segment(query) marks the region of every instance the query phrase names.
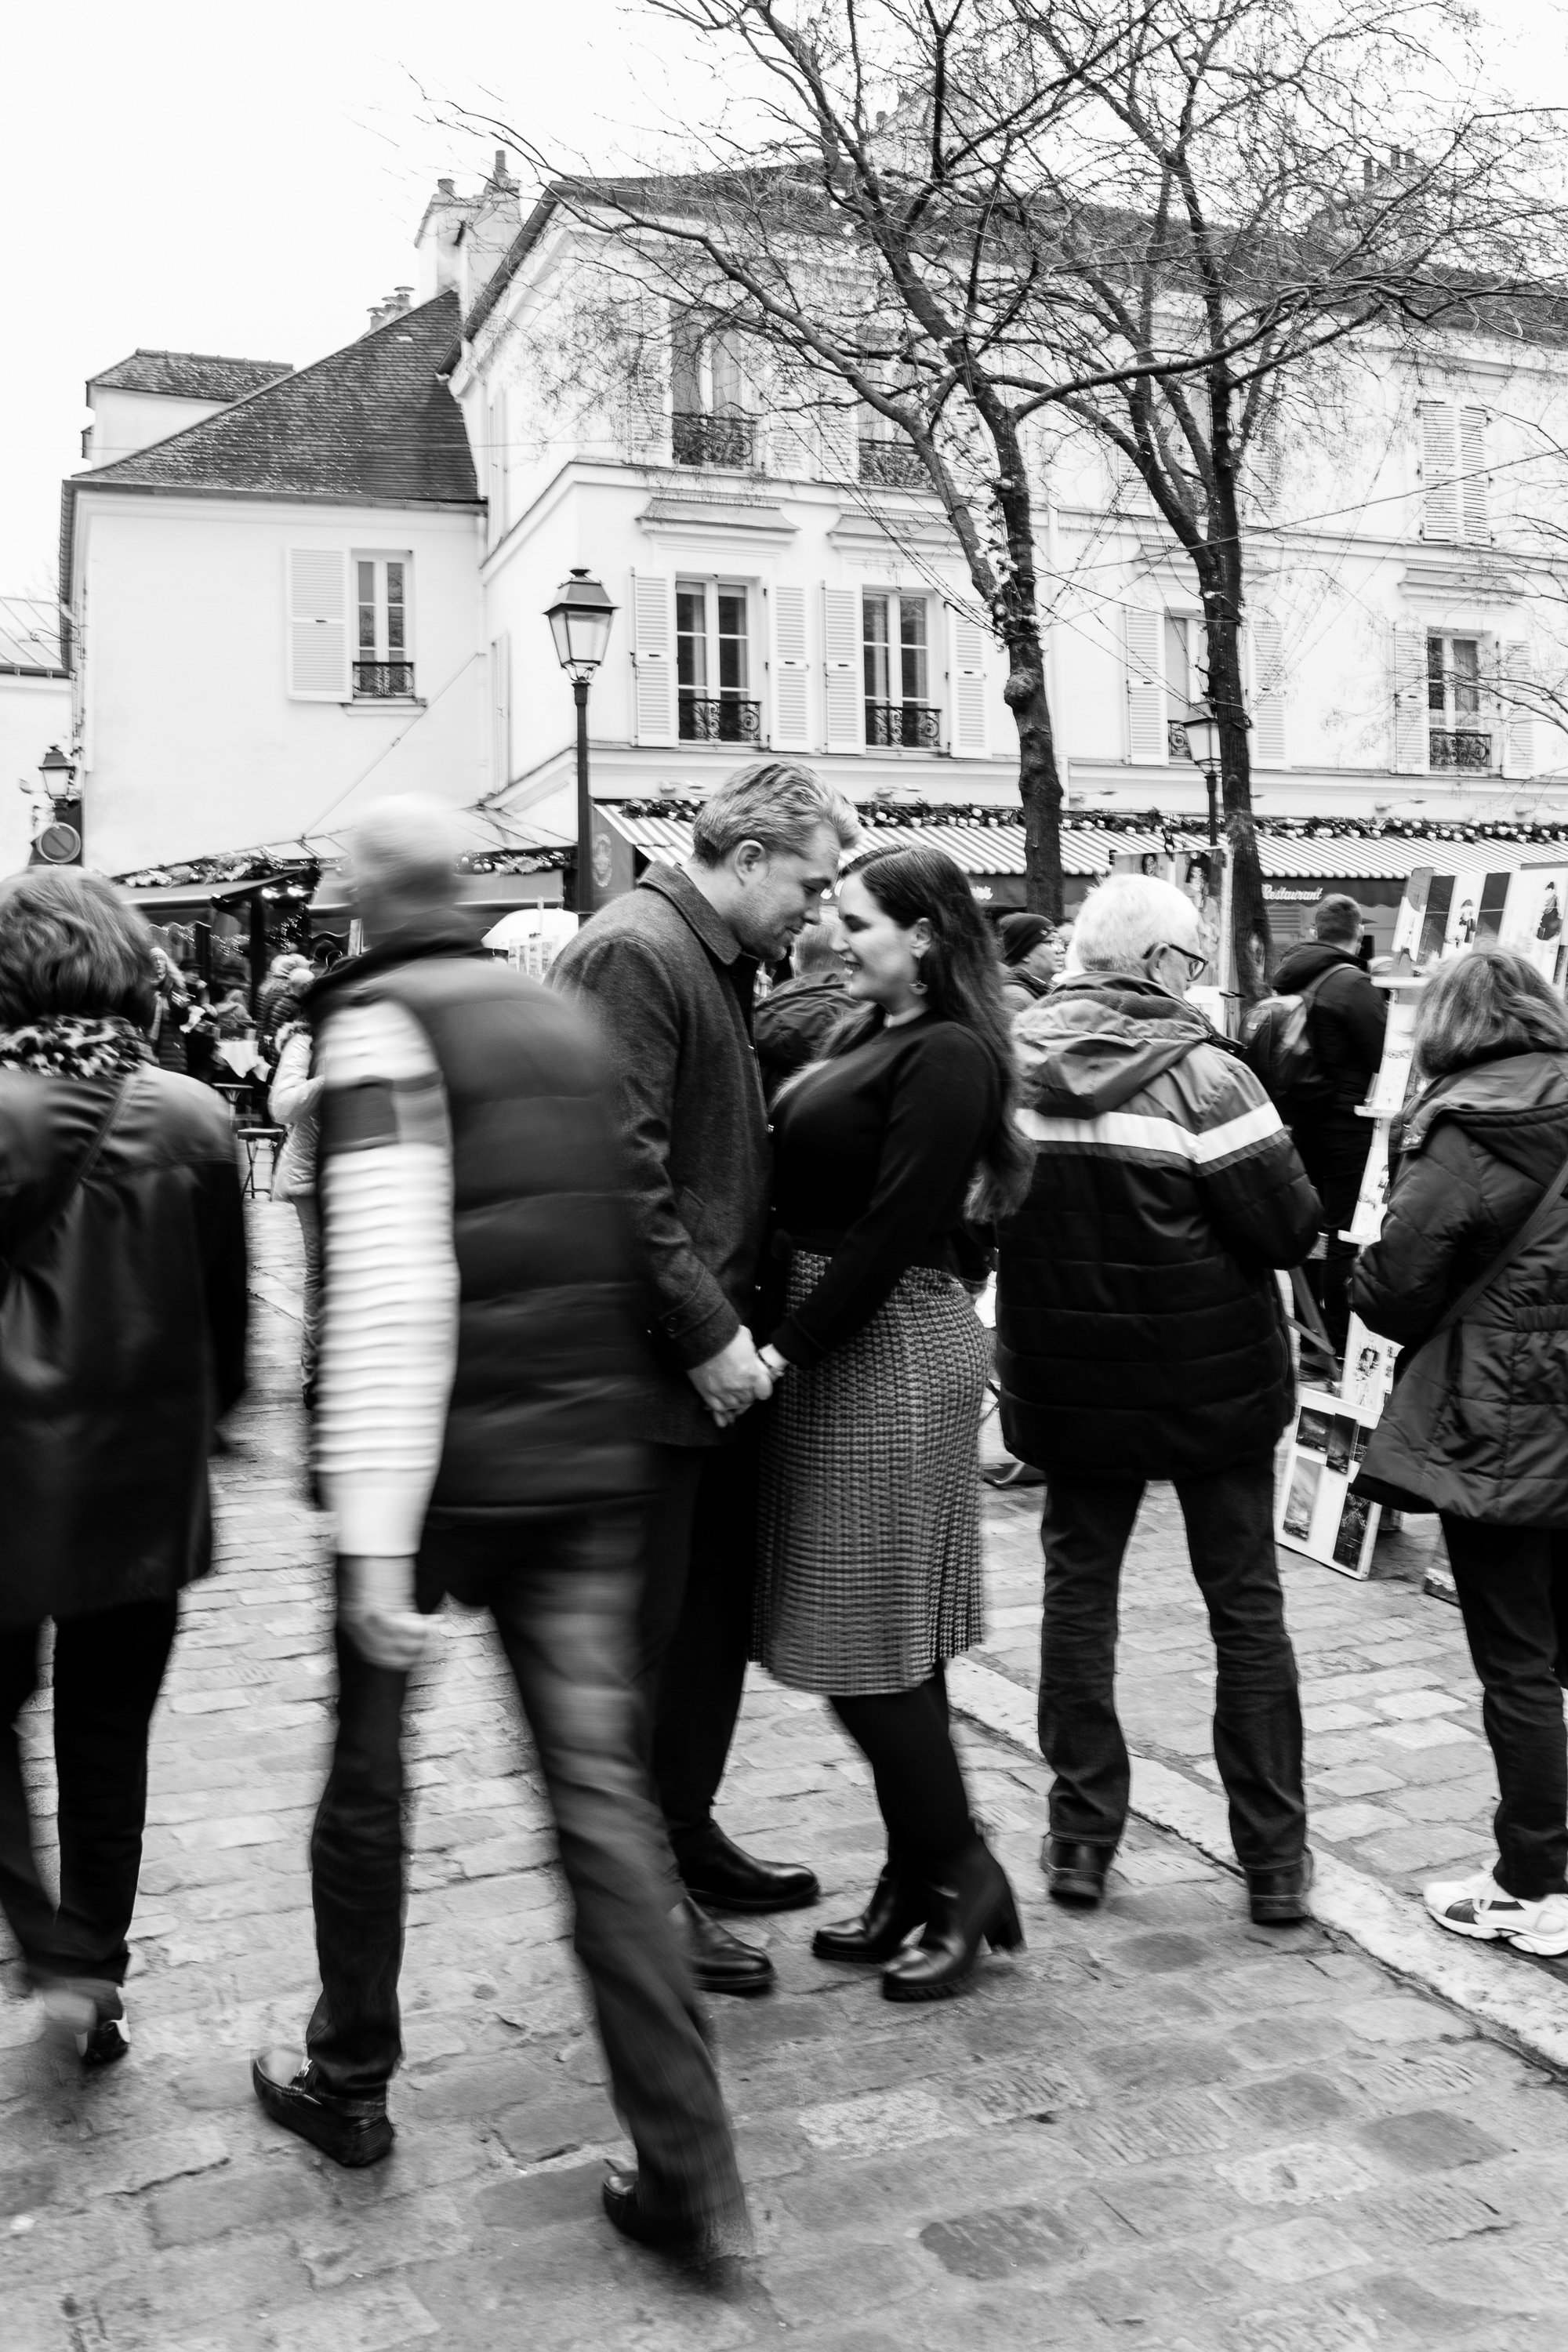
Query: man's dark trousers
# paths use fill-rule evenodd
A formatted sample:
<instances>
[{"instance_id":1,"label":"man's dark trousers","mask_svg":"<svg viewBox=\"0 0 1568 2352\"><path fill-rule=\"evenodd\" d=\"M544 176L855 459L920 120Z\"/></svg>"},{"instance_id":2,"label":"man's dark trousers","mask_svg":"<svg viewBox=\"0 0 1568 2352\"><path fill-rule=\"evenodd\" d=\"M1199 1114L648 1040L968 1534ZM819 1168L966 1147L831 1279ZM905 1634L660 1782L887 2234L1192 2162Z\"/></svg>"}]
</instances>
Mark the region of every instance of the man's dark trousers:
<instances>
[{"instance_id":1,"label":"man's dark trousers","mask_svg":"<svg viewBox=\"0 0 1568 2352\"><path fill-rule=\"evenodd\" d=\"M1323 1257L1309 1261L1308 1273L1323 1316L1325 1328L1337 1355L1343 1359L1350 1317L1349 1289L1357 1253L1356 1245L1340 1239L1354 1214L1372 1140L1372 1123L1349 1113L1333 1115L1315 1126L1292 1131L1292 1137L1322 1207Z\"/></svg>"},{"instance_id":2,"label":"man's dark trousers","mask_svg":"<svg viewBox=\"0 0 1568 2352\"><path fill-rule=\"evenodd\" d=\"M665 1484L649 1514L639 1629L640 1681L647 1717L648 1755L654 1785L678 1862L709 1825L741 1708L752 1632L762 1416L755 1407L743 1416L726 1443L713 1447L656 1448Z\"/></svg>"},{"instance_id":3,"label":"man's dark trousers","mask_svg":"<svg viewBox=\"0 0 1568 2352\"><path fill-rule=\"evenodd\" d=\"M655 2217L683 2220L744 2212L732 2142L691 1980L674 1930L660 1829L639 1755L635 1643L640 1508L616 1505L426 1532L418 1564L419 1606L433 1610L444 1592L491 1611L539 1755L575 1914L575 1949L590 1981L616 2103L637 2151L642 2203ZM333 1760L311 1837L312 1889L322 1993L308 2030L307 2047L329 2092L353 2099L381 2091L402 2055L398 1996L405 1897L401 1728L407 1675L368 1664L338 1631L339 1715Z\"/></svg>"},{"instance_id":4,"label":"man's dark trousers","mask_svg":"<svg viewBox=\"0 0 1568 2352\"><path fill-rule=\"evenodd\" d=\"M1175 1480L1194 1571L1207 1607L1218 1664L1213 1749L1229 1802L1230 1832L1237 1858L1247 1871L1289 1867L1302 1859L1306 1832L1301 1724L1296 1664L1286 1626L1273 1536L1273 1464L1267 1456L1207 1475ZM1050 1831L1055 1838L1114 1850L1125 1826L1131 1781L1130 1760L1113 1700L1120 1570L1143 1493L1144 1482L1073 1480L1051 1470L1042 1524L1045 1572L1038 1717L1041 1752L1057 1775L1049 1796Z\"/></svg>"}]
</instances>

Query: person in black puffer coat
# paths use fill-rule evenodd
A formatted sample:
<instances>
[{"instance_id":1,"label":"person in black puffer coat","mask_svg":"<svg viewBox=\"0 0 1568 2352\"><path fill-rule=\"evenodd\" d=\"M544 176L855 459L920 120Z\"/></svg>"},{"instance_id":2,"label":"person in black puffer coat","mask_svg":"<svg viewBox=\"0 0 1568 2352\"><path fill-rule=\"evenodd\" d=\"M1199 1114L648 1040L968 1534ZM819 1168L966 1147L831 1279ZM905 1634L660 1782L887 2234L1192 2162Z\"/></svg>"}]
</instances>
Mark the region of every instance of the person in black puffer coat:
<instances>
[{"instance_id":1,"label":"person in black puffer coat","mask_svg":"<svg viewBox=\"0 0 1568 2352\"><path fill-rule=\"evenodd\" d=\"M1291 1137L1323 1207L1324 1256L1313 1263L1314 1287L1335 1352L1342 1358L1348 1332L1350 1280L1356 1247L1339 1239L1352 1219L1373 1135L1373 1122L1357 1115L1381 1065L1387 1018L1388 997L1372 982L1358 954L1363 924L1357 901L1338 894L1324 898L1313 913L1315 937L1287 954L1275 975L1275 989L1283 995L1310 992L1309 1033L1318 1066L1329 1087L1329 1098L1311 1118L1295 1122Z\"/></svg>"},{"instance_id":2,"label":"person in black puffer coat","mask_svg":"<svg viewBox=\"0 0 1568 2352\"><path fill-rule=\"evenodd\" d=\"M1568 1756L1559 1676L1568 1580L1568 1196L1558 1199L1545 1225L1447 1331L1426 1346L1447 1310L1523 1228L1568 1158L1568 1010L1523 958L1484 948L1447 965L1422 992L1415 1031L1417 1069L1430 1083L1408 1113L1397 1142L1382 1236L1361 1256L1352 1283L1352 1305L1370 1328L1403 1344L1395 1386L1367 1454L1364 1472L1384 1490L1415 1496L1440 1516L1472 1657L1484 1694L1483 1719L1500 1778L1496 1867L1426 1888L1427 1907L1446 1928L1538 1954L1568 1953Z\"/></svg>"},{"instance_id":3,"label":"person in black puffer coat","mask_svg":"<svg viewBox=\"0 0 1568 2352\"><path fill-rule=\"evenodd\" d=\"M1183 998L1206 959L1193 904L1169 883L1119 875L1090 894L1075 933L1077 971L1013 1025L1037 1166L1028 1201L1001 1229L996 1331L1003 1433L1012 1451L1046 1472L1045 1590L1039 1711L1041 1748L1055 1772L1046 1864L1054 1895L1096 1901L1126 1820L1130 1765L1113 1700L1120 1566L1148 1479L1174 1481L1219 1656L1214 1743L1256 1919L1283 1922L1302 1916L1308 1876L1299 1697L1272 1536L1272 1452L1294 1403L1291 1359L1274 1269L1303 1261L1318 1231L1319 1203L1275 1109L1238 1053Z\"/></svg>"}]
</instances>

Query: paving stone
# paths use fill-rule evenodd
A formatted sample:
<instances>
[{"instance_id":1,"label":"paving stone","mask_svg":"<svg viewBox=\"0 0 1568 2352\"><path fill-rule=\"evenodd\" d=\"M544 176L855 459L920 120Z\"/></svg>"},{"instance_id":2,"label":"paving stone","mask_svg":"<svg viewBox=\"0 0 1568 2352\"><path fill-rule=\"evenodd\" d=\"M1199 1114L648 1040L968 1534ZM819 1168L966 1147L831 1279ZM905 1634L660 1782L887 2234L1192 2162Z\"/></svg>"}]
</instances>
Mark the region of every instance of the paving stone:
<instances>
[{"instance_id":1,"label":"paving stone","mask_svg":"<svg viewBox=\"0 0 1568 2352\"><path fill-rule=\"evenodd\" d=\"M1500 2143L1462 2115L1439 2109L1423 2109L1381 2117L1363 2125L1358 2135L1364 2145L1403 2171L1416 2174L1443 2171L1485 2161L1504 2152Z\"/></svg>"}]
</instances>

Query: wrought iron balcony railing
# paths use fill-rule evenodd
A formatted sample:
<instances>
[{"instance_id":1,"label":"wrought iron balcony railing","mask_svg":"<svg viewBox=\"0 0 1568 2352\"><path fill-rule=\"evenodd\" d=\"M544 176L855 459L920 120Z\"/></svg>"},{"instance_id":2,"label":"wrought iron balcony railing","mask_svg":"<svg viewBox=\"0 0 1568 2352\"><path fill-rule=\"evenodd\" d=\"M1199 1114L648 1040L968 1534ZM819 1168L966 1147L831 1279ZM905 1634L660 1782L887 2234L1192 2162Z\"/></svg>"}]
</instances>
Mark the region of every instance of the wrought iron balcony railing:
<instances>
[{"instance_id":1,"label":"wrought iron balcony railing","mask_svg":"<svg viewBox=\"0 0 1568 2352\"><path fill-rule=\"evenodd\" d=\"M1433 730L1428 734L1429 765L1434 770L1489 771L1495 764L1492 736L1487 731Z\"/></svg>"},{"instance_id":2,"label":"wrought iron balcony railing","mask_svg":"<svg viewBox=\"0 0 1568 2352\"><path fill-rule=\"evenodd\" d=\"M859 478L862 482L888 488L909 488L930 487L930 478L916 450L906 442L865 436L858 441Z\"/></svg>"},{"instance_id":3,"label":"wrought iron balcony railing","mask_svg":"<svg viewBox=\"0 0 1568 2352\"><path fill-rule=\"evenodd\" d=\"M867 744L871 748L941 749L941 712L936 706L917 702L880 703L868 700L865 706Z\"/></svg>"},{"instance_id":4,"label":"wrought iron balcony railing","mask_svg":"<svg viewBox=\"0 0 1568 2352\"><path fill-rule=\"evenodd\" d=\"M414 690L414 664L408 660L364 661L356 660L353 665L353 693L355 698L404 698L412 697Z\"/></svg>"},{"instance_id":5,"label":"wrought iron balcony railing","mask_svg":"<svg viewBox=\"0 0 1568 2352\"><path fill-rule=\"evenodd\" d=\"M676 464L701 467L749 467L753 460L756 439L755 420L741 415L677 411L672 417L672 454Z\"/></svg>"},{"instance_id":6,"label":"wrought iron balcony railing","mask_svg":"<svg viewBox=\"0 0 1568 2352\"><path fill-rule=\"evenodd\" d=\"M758 701L728 695L710 698L681 688L679 697L679 739L684 741L708 741L730 743L754 743L761 740L761 707Z\"/></svg>"}]
</instances>

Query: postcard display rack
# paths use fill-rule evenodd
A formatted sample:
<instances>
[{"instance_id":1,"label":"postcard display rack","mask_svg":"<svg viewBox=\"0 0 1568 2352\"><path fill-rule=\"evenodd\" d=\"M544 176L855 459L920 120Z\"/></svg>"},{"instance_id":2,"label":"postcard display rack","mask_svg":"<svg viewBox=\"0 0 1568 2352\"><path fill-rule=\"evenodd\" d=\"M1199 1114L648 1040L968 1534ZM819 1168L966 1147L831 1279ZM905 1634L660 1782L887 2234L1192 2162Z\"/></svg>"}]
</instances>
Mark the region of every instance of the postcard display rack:
<instances>
[{"instance_id":1,"label":"postcard display rack","mask_svg":"<svg viewBox=\"0 0 1568 2352\"><path fill-rule=\"evenodd\" d=\"M1373 1121L1373 1134L1354 1217L1342 1237L1365 1248L1380 1233L1388 1182L1390 1136L1409 1091L1415 1008L1422 986L1441 963L1473 945L1496 944L1527 956L1560 991L1568 976L1568 860L1501 871L1415 869L1407 880L1395 927L1392 971L1374 980L1391 997L1383 1062L1362 1114ZM1302 1381L1277 1511L1276 1537L1284 1545L1359 1580L1368 1577L1383 1510L1349 1492L1392 1383L1397 1344L1371 1332L1352 1315L1342 1380L1337 1384ZM1426 1582L1429 1593L1454 1598L1446 1562L1436 1562Z\"/></svg>"}]
</instances>

